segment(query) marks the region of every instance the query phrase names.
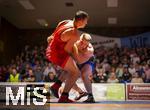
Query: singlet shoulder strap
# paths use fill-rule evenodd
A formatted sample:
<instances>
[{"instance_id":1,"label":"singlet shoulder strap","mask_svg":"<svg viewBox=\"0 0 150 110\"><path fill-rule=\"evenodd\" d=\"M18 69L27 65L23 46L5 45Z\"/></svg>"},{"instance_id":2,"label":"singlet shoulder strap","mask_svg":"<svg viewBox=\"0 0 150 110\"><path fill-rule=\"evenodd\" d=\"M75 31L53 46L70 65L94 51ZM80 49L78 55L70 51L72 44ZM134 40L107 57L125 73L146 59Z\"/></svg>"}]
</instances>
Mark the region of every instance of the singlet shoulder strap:
<instances>
[{"instance_id":1,"label":"singlet shoulder strap","mask_svg":"<svg viewBox=\"0 0 150 110\"><path fill-rule=\"evenodd\" d=\"M56 29L54 33L56 34L60 34L66 30L70 28L73 28L73 26L63 26L69 22L69 20L67 21L62 22L58 28Z\"/></svg>"},{"instance_id":2,"label":"singlet shoulder strap","mask_svg":"<svg viewBox=\"0 0 150 110\"><path fill-rule=\"evenodd\" d=\"M64 20L60 22L57 27L59 27L68 23L70 20Z\"/></svg>"}]
</instances>

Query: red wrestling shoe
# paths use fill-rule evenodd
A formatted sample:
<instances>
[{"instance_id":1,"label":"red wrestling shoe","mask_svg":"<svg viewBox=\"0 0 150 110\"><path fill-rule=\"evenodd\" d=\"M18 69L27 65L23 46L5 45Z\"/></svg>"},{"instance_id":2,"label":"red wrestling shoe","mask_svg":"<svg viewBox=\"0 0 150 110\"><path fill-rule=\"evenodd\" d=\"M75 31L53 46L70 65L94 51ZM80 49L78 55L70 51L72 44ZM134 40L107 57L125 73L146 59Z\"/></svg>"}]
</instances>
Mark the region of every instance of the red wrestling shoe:
<instances>
[{"instance_id":1,"label":"red wrestling shoe","mask_svg":"<svg viewBox=\"0 0 150 110\"><path fill-rule=\"evenodd\" d=\"M59 98L59 96L58 91L61 86L60 84L54 83L50 88L51 91L53 95L57 98Z\"/></svg>"},{"instance_id":2,"label":"red wrestling shoe","mask_svg":"<svg viewBox=\"0 0 150 110\"><path fill-rule=\"evenodd\" d=\"M69 99L67 95L62 95L58 101L58 103L73 103L74 101Z\"/></svg>"}]
</instances>

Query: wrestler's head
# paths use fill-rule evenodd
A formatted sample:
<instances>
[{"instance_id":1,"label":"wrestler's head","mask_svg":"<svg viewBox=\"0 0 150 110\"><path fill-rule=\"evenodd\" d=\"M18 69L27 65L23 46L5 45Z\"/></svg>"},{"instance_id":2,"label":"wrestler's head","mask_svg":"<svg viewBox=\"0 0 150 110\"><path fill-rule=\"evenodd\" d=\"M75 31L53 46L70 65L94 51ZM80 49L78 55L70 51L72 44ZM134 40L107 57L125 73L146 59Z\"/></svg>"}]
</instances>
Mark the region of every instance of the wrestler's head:
<instances>
[{"instance_id":1,"label":"wrestler's head","mask_svg":"<svg viewBox=\"0 0 150 110\"><path fill-rule=\"evenodd\" d=\"M83 11L78 11L75 16L74 19L74 26L77 28L84 28L86 25L89 17L87 13Z\"/></svg>"},{"instance_id":2,"label":"wrestler's head","mask_svg":"<svg viewBox=\"0 0 150 110\"><path fill-rule=\"evenodd\" d=\"M80 47L83 49L87 48L89 44L92 39L90 35L91 34L83 33L80 37L80 41L79 44L80 42Z\"/></svg>"}]
</instances>

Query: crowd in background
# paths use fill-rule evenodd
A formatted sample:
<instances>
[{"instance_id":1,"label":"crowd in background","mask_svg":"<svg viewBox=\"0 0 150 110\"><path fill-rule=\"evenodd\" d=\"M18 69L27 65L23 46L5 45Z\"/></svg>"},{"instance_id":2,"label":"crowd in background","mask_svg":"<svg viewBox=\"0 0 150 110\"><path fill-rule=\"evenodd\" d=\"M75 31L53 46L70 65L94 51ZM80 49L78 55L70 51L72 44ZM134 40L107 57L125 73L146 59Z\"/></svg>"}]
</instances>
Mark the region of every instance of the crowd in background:
<instances>
[{"instance_id":1,"label":"crowd in background","mask_svg":"<svg viewBox=\"0 0 150 110\"><path fill-rule=\"evenodd\" d=\"M120 48L116 45L113 45L115 46L111 48L109 47L100 46L97 48L95 48L95 54L96 58L95 65L95 71L93 71L93 76L89 77L92 82L95 83L150 83L150 48ZM54 65L48 61L47 60L45 56L45 48L47 47L42 46L38 47L38 46L33 47L33 48L28 45L27 44L20 54L15 57L17 58L12 59L10 64L8 65L4 65L0 66L0 81L3 82L53 82L57 80L57 76L63 72L65 72L59 67L55 65Z\"/></svg>"}]
</instances>

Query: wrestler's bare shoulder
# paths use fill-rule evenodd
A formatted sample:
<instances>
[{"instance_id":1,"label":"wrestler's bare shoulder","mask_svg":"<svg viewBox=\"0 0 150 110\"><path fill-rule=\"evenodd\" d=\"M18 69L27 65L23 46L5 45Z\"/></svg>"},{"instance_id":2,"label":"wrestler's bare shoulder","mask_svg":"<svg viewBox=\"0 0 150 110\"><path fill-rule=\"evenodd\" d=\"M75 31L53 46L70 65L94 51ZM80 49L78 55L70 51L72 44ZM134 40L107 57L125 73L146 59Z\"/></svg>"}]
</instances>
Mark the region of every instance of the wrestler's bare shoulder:
<instances>
[{"instance_id":1,"label":"wrestler's bare shoulder","mask_svg":"<svg viewBox=\"0 0 150 110\"><path fill-rule=\"evenodd\" d=\"M73 28L70 28L66 30L61 34L61 39L64 41L68 41L70 39L76 38L76 37L78 34L77 30Z\"/></svg>"}]
</instances>

